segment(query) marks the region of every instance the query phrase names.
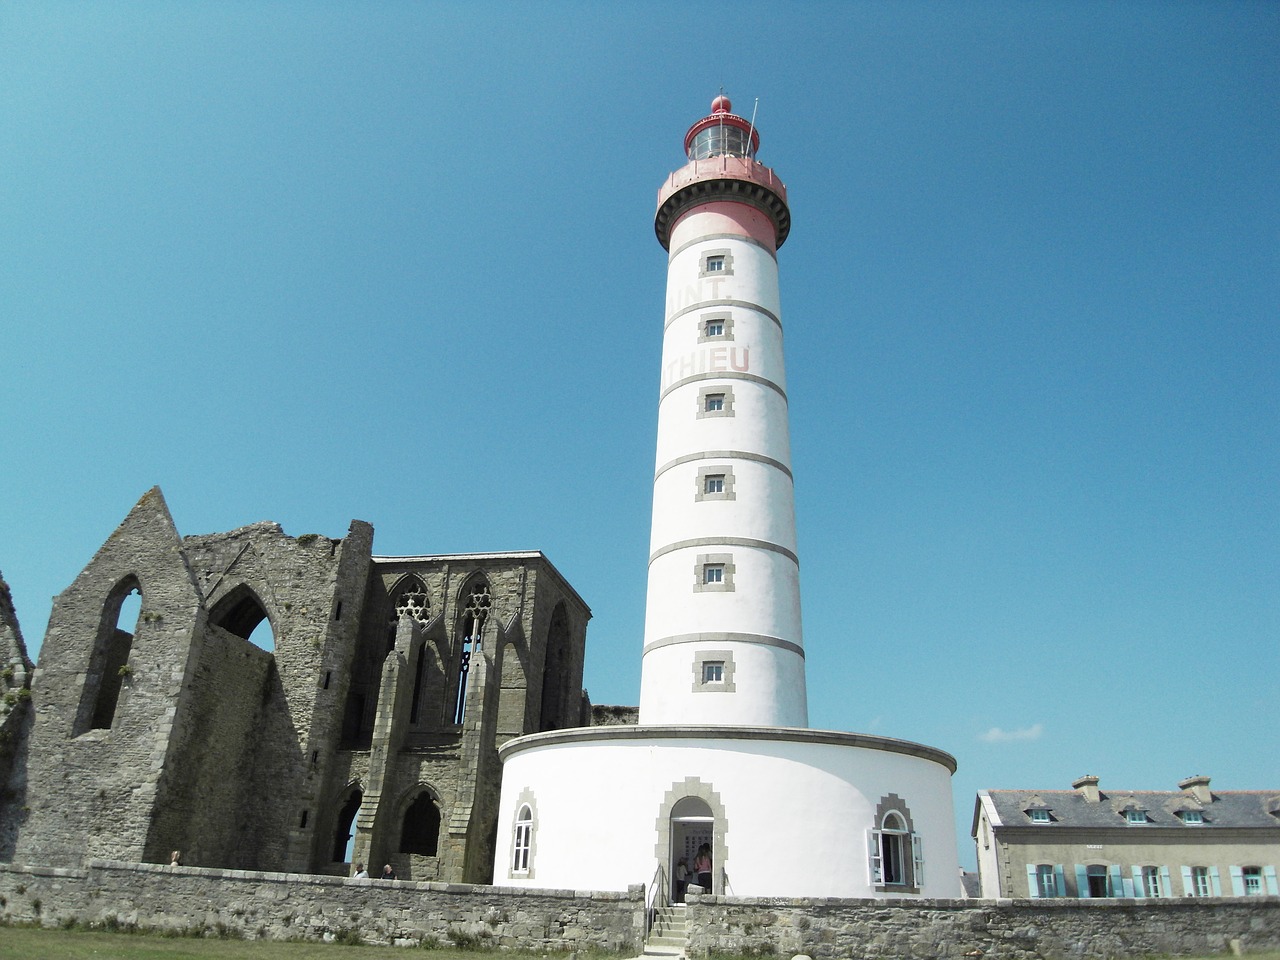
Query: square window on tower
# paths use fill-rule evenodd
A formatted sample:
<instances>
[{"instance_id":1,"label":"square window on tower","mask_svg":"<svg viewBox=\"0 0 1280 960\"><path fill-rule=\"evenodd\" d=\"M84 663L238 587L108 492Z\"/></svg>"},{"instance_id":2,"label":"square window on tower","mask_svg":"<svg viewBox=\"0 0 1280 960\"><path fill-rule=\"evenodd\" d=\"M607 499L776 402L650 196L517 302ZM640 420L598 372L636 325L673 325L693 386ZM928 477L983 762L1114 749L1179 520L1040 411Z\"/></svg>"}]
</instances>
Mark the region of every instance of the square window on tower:
<instances>
[{"instance_id":1,"label":"square window on tower","mask_svg":"<svg viewBox=\"0 0 1280 960\"><path fill-rule=\"evenodd\" d=\"M697 555L693 573L694 584L693 589L695 593L735 592L734 580L735 568L732 554L726 553Z\"/></svg>"},{"instance_id":2,"label":"square window on tower","mask_svg":"<svg viewBox=\"0 0 1280 960\"><path fill-rule=\"evenodd\" d=\"M734 417L734 396L732 388L728 386L715 385L700 388L697 400L697 418Z\"/></svg>"},{"instance_id":3,"label":"square window on tower","mask_svg":"<svg viewBox=\"0 0 1280 960\"><path fill-rule=\"evenodd\" d=\"M723 248L703 251L699 273L699 278L733 276L733 256L729 249Z\"/></svg>"},{"instance_id":4,"label":"square window on tower","mask_svg":"<svg viewBox=\"0 0 1280 960\"><path fill-rule=\"evenodd\" d=\"M716 464L699 468L697 475L694 498L696 502L720 500L736 500L734 473L726 465Z\"/></svg>"},{"instance_id":5,"label":"square window on tower","mask_svg":"<svg viewBox=\"0 0 1280 960\"><path fill-rule=\"evenodd\" d=\"M733 330L733 317L729 311L701 314L697 321L698 343L713 341L734 341Z\"/></svg>"},{"instance_id":6,"label":"square window on tower","mask_svg":"<svg viewBox=\"0 0 1280 960\"><path fill-rule=\"evenodd\" d=\"M735 665L732 652L728 650L699 650L693 654L692 671L692 693L736 693L736 686L734 681Z\"/></svg>"}]
</instances>

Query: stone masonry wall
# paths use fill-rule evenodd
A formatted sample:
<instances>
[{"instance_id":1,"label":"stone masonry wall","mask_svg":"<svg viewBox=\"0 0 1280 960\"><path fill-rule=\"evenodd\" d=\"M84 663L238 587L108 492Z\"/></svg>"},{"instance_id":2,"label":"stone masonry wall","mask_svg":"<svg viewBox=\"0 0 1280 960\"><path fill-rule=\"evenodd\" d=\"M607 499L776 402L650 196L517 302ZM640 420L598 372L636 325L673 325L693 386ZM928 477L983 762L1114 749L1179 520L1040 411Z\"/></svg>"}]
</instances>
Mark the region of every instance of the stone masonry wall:
<instances>
[{"instance_id":1,"label":"stone masonry wall","mask_svg":"<svg viewBox=\"0 0 1280 960\"><path fill-rule=\"evenodd\" d=\"M440 944L475 943L499 948L562 952L590 948L636 952L643 938L643 894L640 885L625 893L534 890L436 883L361 881L315 876L93 861L85 868L38 868L0 864L0 923L35 922L50 926L72 919L101 926L133 926L157 930L227 932L247 938L322 940L356 932L365 942L414 944L433 938Z\"/></svg>"},{"instance_id":2,"label":"stone masonry wall","mask_svg":"<svg viewBox=\"0 0 1280 960\"><path fill-rule=\"evenodd\" d=\"M1244 953L1280 949L1280 897L1143 900L808 900L689 897L688 918L691 957L719 953L789 957L802 953L815 958L849 957L1014 960L1049 958L1105 958L1162 955L1200 956L1233 950L1233 940Z\"/></svg>"}]
</instances>

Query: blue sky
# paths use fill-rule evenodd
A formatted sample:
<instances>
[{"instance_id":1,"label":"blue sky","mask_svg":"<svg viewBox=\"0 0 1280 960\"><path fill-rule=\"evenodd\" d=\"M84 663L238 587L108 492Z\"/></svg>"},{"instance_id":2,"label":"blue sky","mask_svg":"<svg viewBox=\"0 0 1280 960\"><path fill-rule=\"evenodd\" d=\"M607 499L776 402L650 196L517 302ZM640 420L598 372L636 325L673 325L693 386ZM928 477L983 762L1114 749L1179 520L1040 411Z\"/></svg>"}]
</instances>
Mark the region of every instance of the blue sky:
<instances>
[{"instance_id":1,"label":"blue sky","mask_svg":"<svg viewBox=\"0 0 1280 960\"><path fill-rule=\"evenodd\" d=\"M953 753L959 833L979 788L1063 788L1084 772L1115 788L1173 789L1178 778L1204 772L1218 789L1280 788L1280 64L1280 6L1270 3L828 3L791 4L15 3L0 6L0 556L33 655L51 605L146 489L161 484L181 533L211 533L270 518L291 534L343 535L352 517L373 522L378 554L543 549L592 607L586 683L595 703L637 702L665 272L651 223L657 186L682 160L681 137L722 86L746 116L759 97L760 155L789 185L794 229L780 256L812 726L920 740Z\"/></svg>"}]
</instances>

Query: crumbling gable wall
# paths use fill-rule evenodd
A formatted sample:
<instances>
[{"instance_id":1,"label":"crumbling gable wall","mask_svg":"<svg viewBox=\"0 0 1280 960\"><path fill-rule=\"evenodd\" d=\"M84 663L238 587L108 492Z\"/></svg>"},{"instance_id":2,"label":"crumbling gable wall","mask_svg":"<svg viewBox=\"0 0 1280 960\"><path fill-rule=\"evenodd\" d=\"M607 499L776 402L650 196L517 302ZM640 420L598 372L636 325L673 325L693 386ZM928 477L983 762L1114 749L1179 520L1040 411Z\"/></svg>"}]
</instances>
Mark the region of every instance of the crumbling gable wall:
<instances>
[{"instance_id":1,"label":"crumbling gable wall","mask_svg":"<svg viewBox=\"0 0 1280 960\"><path fill-rule=\"evenodd\" d=\"M142 861L161 776L169 754L173 724L186 679L194 664L193 649L201 608L199 591L183 558L180 540L158 487L147 492L70 586L56 597L32 686L33 721L28 743L26 810L13 856L20 862L70 866L92 856ZM142 594L136 625L118 621L123 602L134 587Z\"/></svg>"}]
</instances>

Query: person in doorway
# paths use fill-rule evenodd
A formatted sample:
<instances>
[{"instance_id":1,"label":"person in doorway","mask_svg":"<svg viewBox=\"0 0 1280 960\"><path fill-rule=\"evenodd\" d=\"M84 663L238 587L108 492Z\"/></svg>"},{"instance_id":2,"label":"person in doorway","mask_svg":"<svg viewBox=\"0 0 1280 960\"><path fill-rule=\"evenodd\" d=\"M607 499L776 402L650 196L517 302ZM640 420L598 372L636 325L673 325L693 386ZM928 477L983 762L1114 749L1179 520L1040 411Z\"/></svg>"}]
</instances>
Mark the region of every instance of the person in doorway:
<instances>
[{"instance_id":1,"label":"person in doorway","mask_svg":"<svg viewBox=\"0 0 1280 960\"><path fill-rule=\"evenodd\" d=\"M711 848L709 844L704 843L699 847L693 866L697 884L706 892L710 893L712 889L712 869Z\"/></svg>"},{"instance_id":2,"label":"person in doorway","mask_svg":"<svg viewBox=\"0 0 1280 960\"><path fill-rule=\"evenodd\" d=\"M392 881L397 879L397 875L389 863L384 865L384 869L380 878L381 879L387 881Z\"/></svg>"},{"instance_id":3,"label":"person in doorway","mask_svg":"<svg viewBox=\"0 0 1280 960\"><path fill-rule=\"evenodd\" d=\"M684 903L686 892L690 879L690 872L687 861L687 858L681 857L677 862L675 870L675 891L674 902L679 903Z\"/></svg>"},{"instance_id":4,"label":"person in doorway","mask_svg":"<svg viewBox=\"0 0 1280 960\"><path fill-rule=\"evenodd\" d=\"M357 862L356 866L356 870L354 874L354 879L368 879L368 872L363 862Z\"/></svg>"}]
</instances>

